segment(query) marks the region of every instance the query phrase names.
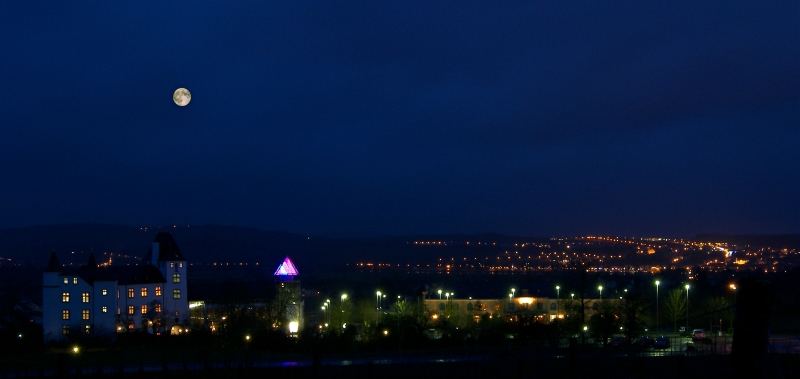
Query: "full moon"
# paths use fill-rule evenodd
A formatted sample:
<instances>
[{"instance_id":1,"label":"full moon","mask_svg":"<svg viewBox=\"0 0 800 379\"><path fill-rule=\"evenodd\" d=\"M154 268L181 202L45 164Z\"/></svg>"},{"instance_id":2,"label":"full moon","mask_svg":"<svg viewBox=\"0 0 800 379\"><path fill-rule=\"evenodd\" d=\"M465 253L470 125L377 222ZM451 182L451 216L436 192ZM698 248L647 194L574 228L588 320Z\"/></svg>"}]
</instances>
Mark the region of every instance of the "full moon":
<instances>
[{"instance_id":1,"label":"full moon","mask_svg":"<svg viewBox=\"0 0 800 379\"><path fill-rule=\"evenodd\" d=\"M190 103L191 99L191 94L189 90L185 88L179 88L174 91L173 96L173 100L175 104L181 107L185 107Z\"/></svg>"}]
</instances>

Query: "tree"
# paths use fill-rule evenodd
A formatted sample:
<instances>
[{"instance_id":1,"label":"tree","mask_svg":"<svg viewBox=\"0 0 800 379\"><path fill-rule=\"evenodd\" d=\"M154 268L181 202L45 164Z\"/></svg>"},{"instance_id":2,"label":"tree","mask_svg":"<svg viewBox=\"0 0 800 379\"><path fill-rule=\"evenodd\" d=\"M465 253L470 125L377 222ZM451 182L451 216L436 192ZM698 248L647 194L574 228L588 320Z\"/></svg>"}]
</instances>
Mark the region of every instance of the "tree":
<instances>
[{"instance_id":1,"label":"tree","mask_svg":"<svg viewBox=\"0 0 800 379\"><path fill-rule=\"evenodd\" d=\"M671 291L667 294L664 308L667 318L673 321L673 331L677 331L677 319L686 315L686 300L684 291L677 289Z\"/></svg>"},{"instance_id":2,"label":"tree","mask_svg":"<svg viewBox=\"0 0 800 379\"><path fill-rule=\"evenodd\" d=\"M589 319L589 329L595 338L600 338L605 346L608 340L615 332L619 330L620 319L617 308L610 301L600 301L599 309Z\"/></svg>"},{"instance_id":3,"label":"tree","mask_svg":"<svg viewBox=\"0 0 800 379\"><path fill-rule=\"evenodd\" d=\"M639 297L635 295L631 295L622 301L620 305L621 309L623 330L627 339L631 340L641 334L644 330L644 322L643 318L646 313L646 309L645 302Z\"/></svg>"},{"instance_id":4,"label":"tree","mask_svg":"<svg viewBox=\"0 0 800 379\"><path fill-rule=\"evenodd\" d=\"M732 307L729 300L724 297L713 297L704 305L704 314L708 316L710 325L718 324L721 333L723 326L721 325L725 324L730 326L733 316Z\"/></svg>"}]
</instances>

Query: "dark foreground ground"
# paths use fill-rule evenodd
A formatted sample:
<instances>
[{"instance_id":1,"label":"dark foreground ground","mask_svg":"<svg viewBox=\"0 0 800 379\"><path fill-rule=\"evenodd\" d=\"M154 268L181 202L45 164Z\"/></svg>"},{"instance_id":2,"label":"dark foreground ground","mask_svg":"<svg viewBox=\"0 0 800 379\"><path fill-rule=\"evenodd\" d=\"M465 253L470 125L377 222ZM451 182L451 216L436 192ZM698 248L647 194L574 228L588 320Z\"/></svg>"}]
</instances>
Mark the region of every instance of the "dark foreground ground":
<instances>
[{"instance_id":1,"label":"dark foreground ground","mask_svg":"<svg viewBox=\"0 0 800 379\"><path fill-rule=\"evenodd\" d=\"M111 365L100 361L65 355L52 366L19 370L0 370L0 378L36 377L111 378L274 378L439 378L444 379L467 378L728 378L796 378L800 370L800 355L770 354L759 360L735 359L729 355L643 357L620 354L584 353L562 356L540 355L532 351L489 352L450 355L422 354L363 355L358 357L319 357L299 356L265 360L240 354L227 360L207 362L198 361L137 363L133 356L127 363Z\"/></svg>"}]
</instances>

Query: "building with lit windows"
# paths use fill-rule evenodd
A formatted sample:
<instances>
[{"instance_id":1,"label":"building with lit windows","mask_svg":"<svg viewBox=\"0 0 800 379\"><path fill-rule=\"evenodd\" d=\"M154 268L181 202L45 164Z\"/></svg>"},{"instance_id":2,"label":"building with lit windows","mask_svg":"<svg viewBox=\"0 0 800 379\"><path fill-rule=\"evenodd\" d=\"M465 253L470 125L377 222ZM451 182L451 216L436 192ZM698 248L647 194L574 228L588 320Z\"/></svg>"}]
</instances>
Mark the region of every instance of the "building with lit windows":
<instances>
[{"instance_id":1,"label":"building with lit windows","mask_svg":"<svg viewBox=\"0 0 800 379\"><path fill-rule=\"evenodd\" d=\"M86 265L78 268L66 268L61 265L56 255L52 254L43 276L42 323L44 340L48 342L69 340L87 336L112 338L116 333L137 331L153 333L181 333L188 321L187 280L187 263L173 237L168 233L162 232L157 234L143 264L132 266L97 265L92 254Z\"/></svg>"},{"instance_id":2,"label":"building with lit windows","mask_svg":"<svg viewBox=\"0 0 800 379\"><path fill-rule=\"evenodd\" d=\"M447 318L455 316L477 319L485 316L490 317L517 316L522 315L531 316L542 322L549 322L557 318L562 319L571 314L579 314L581 307L580 299L561 299L525 296L508 298L468 299L450 297L446 299L425 299L424 303L426 310L430 317L437 319L441 317ZM597 298L587 299L583 300L583 309L587 318L597 312L603 300ZM617 302L613 299L608 299L607 302Z\"/></svg>"}]
</instances>

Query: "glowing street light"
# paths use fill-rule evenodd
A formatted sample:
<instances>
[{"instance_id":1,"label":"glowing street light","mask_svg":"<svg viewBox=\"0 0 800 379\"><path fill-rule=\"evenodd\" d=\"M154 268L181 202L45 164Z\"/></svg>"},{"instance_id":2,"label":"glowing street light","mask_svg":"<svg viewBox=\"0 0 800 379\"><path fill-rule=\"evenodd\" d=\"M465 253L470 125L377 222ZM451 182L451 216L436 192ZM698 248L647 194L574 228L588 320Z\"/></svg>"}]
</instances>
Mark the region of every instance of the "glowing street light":
<instances>
[{"instance_id":1,"label":"glowing street light","mask_svg":"<svg viewBox=\"0 0 800 379\"><path fill-rule=\"evenodd\" d=\"M439 296L440 301L442 298L442 290L440 289L438 289L437 292Z\"/></svg>"},{"instance_id":2,"label":"glowing street light","mask_svg":"<svg viewBox=\"0 0 800 379\"><path fill-rule=\"evenodd\" d=\"M555 288L557 292L557 300L556 304L557 306L557 310L556 317L558 317L560 313L560 303L559 305L560 299L560 286L556 284Z\"/></svg>"},{"instance_id":3,"label":"glowing street light","mask_svg":"<svg viewBox=\"0 0 800 379\"><path fill-rule=\"evenodd\" d=\"M511 288L512 298L515 294L516 290L515 288Z\"/></svg>"},{"instance_id":4,"label":"glowing street light","mask_svg":"<svg viewBox=\"0 0 800 379\"><path fill-rule=\"evenodd\" d=\"M689 328L689 295L690 285L686 284L684 287L686 291L686 329L688 332Z\"/></svg>"},{"instance_id":5,"label":"glowing street light","mask_svg":"<svg viewBox=\"0 0 800 379\"><path fill-rule=\"evenodd\" d=\"M78 345L74 345L71 350L73 354L77 355L78 354L80 353L80 347Z\"/></svg>"},{"instance_id":6,"label":"glowing street light","mask_svg":"<svg viewBox=\"0 0 800 379\"><path fill-rule=\"evenodd\" d=\"M346 300L347 300L348 296L346 293L343 293L340 297L340 298L342 302Z\"/></svg>"},{"instance_id":7,"label":"glowing street light","mask_svg":"<svg viewBox=\"0 0 800 379\"><path fill-rule=\"evenodd\" d=\"M659 310L660 312L659 305L659 287L661 283L660 280L655 280L654 285L655 283L656 289L656 304L657 302L656 311L656 331L660 330L660 317Z\"/></svg>"},{"instance_id":8,"label":"glowing street light","mask_svg":"<svg viewBox=\"0 0 800 379\"><path fill-rule=\"evenodd\" d=\"M599 292L599 296L600 300L602 300L602 296L603 286L601 285L600 284L597 288Z\"/></svg>"},{"instance_id":9,"label":"glowing street light","mask_svg":"<svg viewBox=\"0 0 800 379\"><path fill-rule=\"evenodd\" d=\"M575 293L570 293L571 300L574 300Z\"/></svg>"},{"instance_id":10,"label":"glowing street light","mask_svg":"<svg viewBox=\"0 0 800 379\"><path fill-rule=\"evenodd\" d=\"M376 309L380 310L381 309L381 305L380 302L382 297L382 293L379 289L377 292L376 290Z\"/></svg>"}]
</instances>

